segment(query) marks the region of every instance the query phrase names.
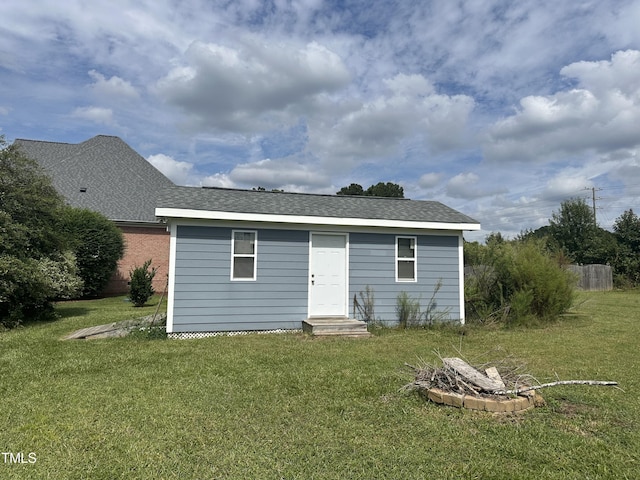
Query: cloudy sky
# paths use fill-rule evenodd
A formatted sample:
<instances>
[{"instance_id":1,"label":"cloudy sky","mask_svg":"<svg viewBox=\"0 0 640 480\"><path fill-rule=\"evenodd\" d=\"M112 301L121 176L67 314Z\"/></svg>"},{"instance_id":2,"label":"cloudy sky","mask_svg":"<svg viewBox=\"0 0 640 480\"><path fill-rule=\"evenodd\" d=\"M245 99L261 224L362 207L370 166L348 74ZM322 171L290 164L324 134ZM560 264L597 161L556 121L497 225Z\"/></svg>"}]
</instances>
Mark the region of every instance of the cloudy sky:
<instances>
[{"instance_id":1,"label":"cloudy sky","mask_svg":"<svg viewBox=\"0 0 640 480\"><path fill-rule=\"evenodd\" d=\"M640 210L640 0L439 0L410 1L233 0L91 0L4 0L0 30L0 132L10 142L17 138L77 143L101 133L120 137L178 184L249 188L259 186L306 192L332 193L353 182L367 187L382 180L400 183L410 199L436 199L481 221L483 230L466 238L480 239L493 230L512 237L524 229L543 226L565 198L584 197L590 203L595 188L598 223L607 229L625 209Z\"/></svg>"}]
</instances>

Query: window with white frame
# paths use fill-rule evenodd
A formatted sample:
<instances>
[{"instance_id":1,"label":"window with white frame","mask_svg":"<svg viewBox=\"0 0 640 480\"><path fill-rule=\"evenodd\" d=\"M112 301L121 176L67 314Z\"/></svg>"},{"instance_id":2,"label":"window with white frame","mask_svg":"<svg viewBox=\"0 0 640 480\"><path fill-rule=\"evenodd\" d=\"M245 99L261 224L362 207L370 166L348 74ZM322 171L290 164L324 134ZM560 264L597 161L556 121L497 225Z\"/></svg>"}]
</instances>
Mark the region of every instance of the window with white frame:
<instances>
[{"instance_id":1,"label":"window with white frame","mask_svg":"<svg viewBox=\"0 0 640 480\"><path fill-rule=\"evenodd\" d=\"M231 280L256 280L257 260L257 231L244 231L234 230L232 233L232 251L231 274Z\"/></svg>"},{"instance_id":2,"label":"window with white frame","mask_svg":"<svg viewBox=\"0 0 640 480\"><path fill-rule=\"evenodd\" d=\"M400 281L413 282L417 281L417 262L416 241L416 237L396 237L396 281Z\"/></svg>"}]
</instances>

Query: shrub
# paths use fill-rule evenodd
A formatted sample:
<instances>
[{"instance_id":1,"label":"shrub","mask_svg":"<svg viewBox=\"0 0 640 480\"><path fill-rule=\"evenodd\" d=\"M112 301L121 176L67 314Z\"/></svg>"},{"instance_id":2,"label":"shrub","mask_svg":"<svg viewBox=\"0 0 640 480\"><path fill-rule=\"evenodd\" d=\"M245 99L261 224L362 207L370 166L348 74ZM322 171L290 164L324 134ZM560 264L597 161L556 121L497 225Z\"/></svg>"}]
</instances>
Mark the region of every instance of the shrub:
<instances>
[{"instance_id":1,"label":"shrub","mask_svg":"<svg viewBox=\"0 0 640 480\"><path fill-rule=\"evenodd\" d=\"M149 270L152 260L150 259L144 263L142 267L137 267L130 272L130 292L129 297L136 307L142 307L151 297L155 293L152 284L152 282L157 270L155 267Z\"/></svg>"},{"instance_id":2,"label":"shrub","mask_svg":"<svg viewBox=\"0 0 640 480\"><path fill-rule=\"evenodd\" d=\"M122 233L113 222L100 213L84 209L66 207L63 212L60 222L63 230L67 234L71 248L76 256L80 276L84 283L81 296L92 297L99 295L117 268L117 263L124 253L124 242Z\"/></svg>"},{"instance_id":3,"label":"shrub","mask_svg":"<svg viewBox=\"0 0 640 480\"><path fill-rule=\"evenodd\" d=\"M69 250L61 254L58 259L44 258L39 260L37 265L40 274L47 283L50 290L50 296L57 300L75 298L82 291L83 285L83 280L79 277L75 254Z\"/></svg>"},{"instance_id":4,"label":"shrub","mask_svg":"<svg viewBox=\"0 0 640 480\"><path fill-rule=\"evenodd\" d=\"M541 242L534 240L528 240L521 242L508 242L488 246L481 257L482 266L475 266L465 285L465 304L469 320L484 323L495 321L511 324L518 323L529 323L534 320L539 321L549 321L568 310L572 304L575 281L575 276L561 266L545 249Z\"/></svg>"},{"instance_id":5,"label":"shrub","mask_svg":"<svg viewBox=\"0 0 640 480\"><path fill-rule=\"evenodd\" d=\"M46 257L39 259L19 259L13 256L5 255L0 255L0 324L6 328L12 328L28 320L44 319L52 313L52 300L73 298L78 293L82 286L82 281L77 275L77 271L74 255L70 252L65 252L57 258Z\"/></svg>"}]
</instances>

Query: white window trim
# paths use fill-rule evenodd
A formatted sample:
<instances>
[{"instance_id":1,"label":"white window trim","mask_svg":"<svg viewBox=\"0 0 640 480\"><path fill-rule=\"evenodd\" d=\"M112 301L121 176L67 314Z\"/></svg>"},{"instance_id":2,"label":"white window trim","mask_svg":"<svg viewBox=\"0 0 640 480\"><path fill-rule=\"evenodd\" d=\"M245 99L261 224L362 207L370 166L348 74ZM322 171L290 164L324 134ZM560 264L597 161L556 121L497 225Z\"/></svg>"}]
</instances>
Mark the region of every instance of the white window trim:
<instances>
[{"instance_id":1,"label":"white window trim","mask_svg":"<svg viewBox=\"0 0 640 480\"><path fill-rule=\"evenodd\" d=\"M258 245L258 234L257 230L232 230L231 235L231 253L230 276L230 280L236 282L253 281L257 281L257 267ZM253 254L235 254L235 233L252 233L254 236L254 250ZM250 278L234 278L234 260L236 257L243 258L254 258L253 267L253 276Z\"/></svg>"},{"instance_id":2,"label":"white window trim","mask_svg":"<svg viewBox=\"0 0 640 480\"><path fill-rule=\"evenodd\" d=\"M418 247L417 236L400 235L395 237L395 278L396 282L407 283L416 283L418 280L417 273L418 251ZM413 259L398 256L399 239L412 239L414 247L414 255ZM413 261L414 265L414 272L413 279L409 279L399 278L399 271L398 267L399 261Z\"/></svg>"}]
</instances>

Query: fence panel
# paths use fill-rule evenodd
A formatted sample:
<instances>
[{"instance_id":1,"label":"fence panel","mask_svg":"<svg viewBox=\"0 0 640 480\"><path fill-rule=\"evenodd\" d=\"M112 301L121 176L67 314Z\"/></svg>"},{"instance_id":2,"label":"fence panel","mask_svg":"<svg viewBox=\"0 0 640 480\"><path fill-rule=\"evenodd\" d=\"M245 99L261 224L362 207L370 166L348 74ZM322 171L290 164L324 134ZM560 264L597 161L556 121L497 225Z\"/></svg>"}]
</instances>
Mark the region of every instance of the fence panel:
<instances>
[{"instance_id":1,"label":"fence panel","mask_svg":"<svg viewBox=\"0 0 640 480\"><path fill-rule=\"evenodd\" d=\"M613 279L611 265L592 264L588 265L571 265L567 268L578 275L578 280L577 287L582 290L589 291L608 291L613 289Z\"/></svg>"}]
</instances>

